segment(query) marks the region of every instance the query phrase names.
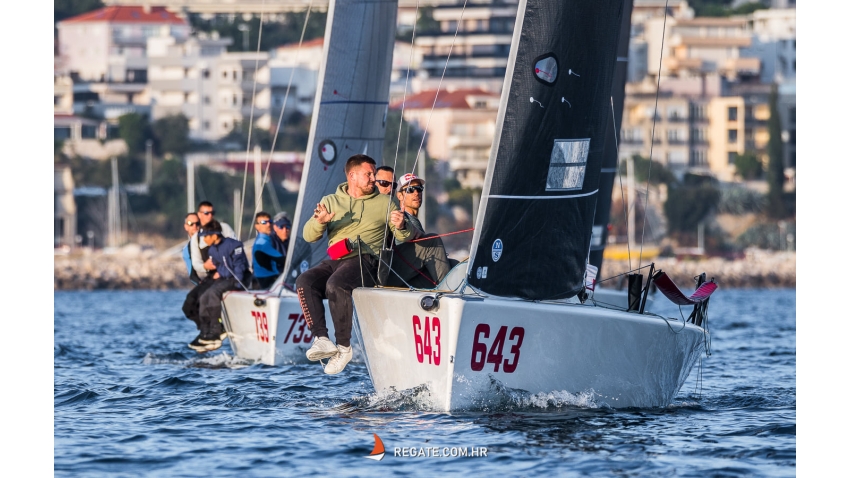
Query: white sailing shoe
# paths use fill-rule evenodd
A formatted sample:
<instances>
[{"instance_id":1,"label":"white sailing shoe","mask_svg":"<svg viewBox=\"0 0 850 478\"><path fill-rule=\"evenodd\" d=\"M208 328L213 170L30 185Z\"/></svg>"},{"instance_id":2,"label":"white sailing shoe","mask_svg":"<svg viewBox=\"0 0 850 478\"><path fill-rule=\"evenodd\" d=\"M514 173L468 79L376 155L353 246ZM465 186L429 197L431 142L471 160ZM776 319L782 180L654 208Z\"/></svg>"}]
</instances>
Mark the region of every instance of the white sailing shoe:
<instances>
[{"instance_id":1,"label":"white sailing shoe","mask_svg":"<svg viewBox=\"0 0 850 478\"><path fill-rule=\"evenodd\" d=\"M338 346L338 353L331 357L324 369L325 374L337 374L343 371L352 358L353 354L352 347Z\"/></svg>"},{"instance_id":2,"label":"white sailing shoe","mask_svg":"<svg viewBox=\"0 0 850 478\"><path fill-rule=\"evenodd\" d=\"M337 347L326 337L316 337L311 347L306 353L307 360L316 361L323 359L332 357L338 353Z\"/></svg>"}]
</instances>

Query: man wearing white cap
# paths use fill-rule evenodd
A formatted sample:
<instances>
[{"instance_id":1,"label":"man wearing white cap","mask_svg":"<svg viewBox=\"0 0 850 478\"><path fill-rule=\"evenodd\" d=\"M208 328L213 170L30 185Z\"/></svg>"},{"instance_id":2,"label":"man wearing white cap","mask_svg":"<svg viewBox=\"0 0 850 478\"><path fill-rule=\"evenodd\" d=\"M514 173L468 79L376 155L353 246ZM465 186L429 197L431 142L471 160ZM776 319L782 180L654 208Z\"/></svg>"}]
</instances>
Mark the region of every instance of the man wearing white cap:
<instances>
[{"instance_id":1,"label":"man wearing white cap","mask_svg":"<svg viewBox=\"0 0 850 478\"><path fill-rule=\"evenodd\" d=\"M404 213L408 227L411 232L411 242L405 242L395 241L392 263L393 273L383 266L381 270L382 282L387 285L404 287L408 285L420 288L434 288L449 272L451 268L442 240L438 237L427 239L432 234L426 234L422 225L418 218L418 212L424 202L424 180L411 173L402 176L398 184L397 198Z\"/></svg>"}]
</instances>

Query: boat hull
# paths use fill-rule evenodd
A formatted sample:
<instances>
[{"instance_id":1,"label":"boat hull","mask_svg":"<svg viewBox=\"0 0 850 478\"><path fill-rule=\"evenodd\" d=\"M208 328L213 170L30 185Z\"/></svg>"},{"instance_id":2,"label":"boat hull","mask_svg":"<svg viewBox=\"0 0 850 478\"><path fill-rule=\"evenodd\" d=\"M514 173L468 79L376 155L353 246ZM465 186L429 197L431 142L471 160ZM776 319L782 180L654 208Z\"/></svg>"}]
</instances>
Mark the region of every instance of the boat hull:
<instances>
[{"instance_id":1,"label":"boat hull","mask_svg":"<svg viewBox=\"0 0 850 478\"><path fill-rule=\"evenodd\" d=\"M658 317L575 303L545 303L469 295L447 295L440 297L438 307L428 312L419 304L422 298L434 293L360 288L354 291L356 319L368 368L375 388L379 393L427 387L426 407L444 411L485 408L493 404L500 390L515 390L532 394L562 392L587 397L596 405L615 407L662 407L670 404L704 350L705 332L702 328Z\"/></svg>"},{"instance_id":2,"label":"boat hull","mask_svg":"<svg viewBox=\"0 0 850 478\"><path fill-rule=\"evenodd\" d=\"M252 292L234 291L223 295L223 319L234 354L241 358L269 365L277 365L287 363L307 363L305 352L310 346L313 338L296 296L287 290L281 296L263 291ZM325 315L330 338L334 338L334 328L327 302L325 299ZM262 301L254 303L258 298Z\"/></svg>"}]
</instances>

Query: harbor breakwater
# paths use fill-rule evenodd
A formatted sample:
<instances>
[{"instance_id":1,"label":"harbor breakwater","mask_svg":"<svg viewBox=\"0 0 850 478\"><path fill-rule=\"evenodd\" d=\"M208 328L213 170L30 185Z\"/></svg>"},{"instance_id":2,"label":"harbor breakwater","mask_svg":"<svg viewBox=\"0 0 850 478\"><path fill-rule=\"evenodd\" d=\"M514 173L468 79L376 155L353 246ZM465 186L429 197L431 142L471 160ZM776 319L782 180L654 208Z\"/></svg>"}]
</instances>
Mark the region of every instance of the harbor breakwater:
<instances>
[{"instance_id":1,"label":"harbor breakwater","mask_svg":"<svg viewBox=\"0 0 850 478\"><path fill-rule=\"evenodd\" d=\"M192 285L187 276L186 267L179 254L161 252L127 246L114 251L76 251L54 256L54 290L157 290L190 289ZM684 259L668 258L654 258L655 268L665 271L683 291L694 290L694 277L705 271L708 278L715 278L721 288L792 288L796 286L796 253L748 250L743 258L732 260L720 258ZM605 260L600 278L611 277L628 272L630 268L628 262ZM622 288L625 282L618 276L604 283L615 288ZM634 260L631 267L636 268L638 263ZM642 265L648 265L650 261L645 260ZM641 271L646 275L648 268Z\"/></svg>"}]
</instances>

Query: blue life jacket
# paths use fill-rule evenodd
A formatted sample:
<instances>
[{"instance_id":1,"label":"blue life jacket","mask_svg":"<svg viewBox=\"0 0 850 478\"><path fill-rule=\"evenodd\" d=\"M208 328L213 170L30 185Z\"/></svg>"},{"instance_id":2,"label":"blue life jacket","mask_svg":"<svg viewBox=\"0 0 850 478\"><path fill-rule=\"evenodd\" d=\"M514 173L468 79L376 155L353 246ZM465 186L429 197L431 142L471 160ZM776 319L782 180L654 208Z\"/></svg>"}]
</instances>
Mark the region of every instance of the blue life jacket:
<instances>
[{"instance_id":1,"label":"blue life jacket","mask_svg":"<svg viewBox=\"0 0 850 478\"><path fill-rule=\"evenodd\" d=\"M285 255L275 248L274 240L270 235L262 233L258 233L253 245L252 252L252 261L254 277L260 278L273 277L277 277L282 271L285 259Z\"/></svg>"}]
</instances>

